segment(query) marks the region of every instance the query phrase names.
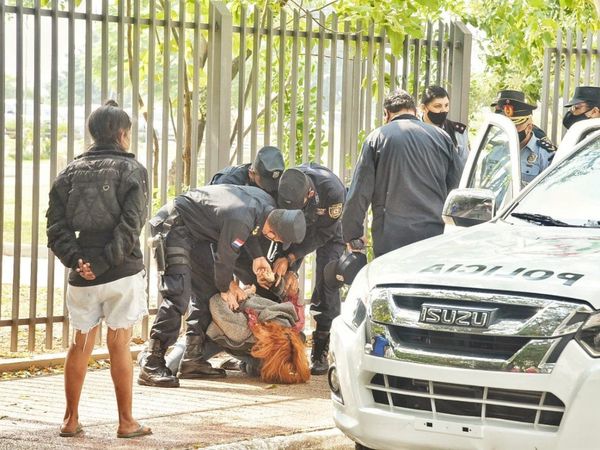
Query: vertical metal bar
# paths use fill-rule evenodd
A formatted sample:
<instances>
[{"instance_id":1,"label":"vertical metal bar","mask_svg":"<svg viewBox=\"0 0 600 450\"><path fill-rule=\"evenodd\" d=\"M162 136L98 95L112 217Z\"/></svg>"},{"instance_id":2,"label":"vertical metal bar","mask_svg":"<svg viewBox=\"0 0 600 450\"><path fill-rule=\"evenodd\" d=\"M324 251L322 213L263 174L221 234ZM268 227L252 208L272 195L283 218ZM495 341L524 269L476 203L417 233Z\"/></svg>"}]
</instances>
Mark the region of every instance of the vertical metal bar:
<instances>
[{"instance_id":1,"label":"vertical metal bar","mask_svg":"<svg viewBox=\"0 0 600 450\"><path fill-rule=\"evenodd\" d=\"M68 121L67 144L67 163L73 159L74 155L75 111L75 19L75 0L69 0L68 33L68 71L67 75L68 81ZM62 337L61 341L63 349L69 347L69 338L70 322L66 305L66 301L67 279L65 270L63 278L62 311L64 319L62 323Z\"/></svg>"},{"instance_id":2,"label":"vertical metal bar","mask_svg":"<svg viewBox=\"0 0 600 450\"><path fill-rule=\"evenodd\" d=\"M432 68L431 60L433 43L432 38L433 40L433 25L431 21L428 21L427 25L426 46L425 64L426 70L425 75L424 86L427 87L430 85L431 75L431 66Z\"/></svg>"},{"instance_id":3,"label":"vertical metal bar","mask_svg":"<svg viewBox=\"0 0 600 450\"><path fill-rule=\"evenodd\" d=\"M284 144L283 140L284 136L285 112L284 108L285 92L286 88L285 83L285 56L286 52L285 37L287 27L286 24L286 12L282 7L280 11L279 30L279 44L278 67L278 105L277 110L278 114L277 125L277 144L280 149L282 149Z\"/></svg>"},{"instance_id":4,"label":"vertical metal bar","mask_svg":"<svg viewBox=\"0 0 600 450\"><path fill-rule=\"evenodd\" d=\"M597 55L596 62L595 79L596 85L600 85L600 32L599 30L596 34L597 41L596 46L596 57Z\"/></svg>"},{"instance_id":5,"label":"vertical metal bar","mask_svg":"<svg viewBox=\"0 0 600 450\"><path fill-rule=\"evenodd\" d=\"M168 184L169 156L169 135L170 87L170 39L171 20L170 1L164 3L164 19L165 21L163 31L163 53L162 96L162 116L161 120L162 128L162 145L160 169L160 202L162 206L167 202Z\"/></svg>"},{"instance_id":6,"label":"vertical metal bar","mask_svg":"<svg viewBox=\"0 0 600 450\"><path fill-rule=\"evenodd\" d=\"M345 165L346 153L349 147L348 125L350 110L348 104L351 100L351 74L349 68L349 38L350 24L348 20L344 20L342 68L342 87L340 133L340 158L338 162L338 174L342 181L346 182L345 173Z\"/></svg>"},{"instance_id":7,"label":"vertical metal bar","mask_svg":"<svg viewBox=\"0 0 600 450\"><path fill-rule=\"evenodd\" d=\"M92 89L93 85L92 76L93 62L92 57L93 49L92 45L93 41L92 12L92 0L86 0L86 11L85 46L85 71L84 75L85 83L84 89L85 95L84 114L86 121L91 113L92 103ZM86 128L84 136L84 146L88 147L91 140L88 130Z\"/></svg>"},{"instance_id":8,"label":"vertical metal bar","mask_svg":"<svg viewBox=\"0 0 600 450\"><path fill-rule=\"evenodd\" d=\"M0 92L0 149L3 149L0 152L0 180L5 180L5 116L5 71L6 64L5 60L6 50L6 35L5 22L6 18L4 2L0 2ZM4 186L4 182L0 182L0 223L4 224L5 191ZM4 238L4 226L0 233L0 250L3 254ZM0 282L3 278L3 258L0 258ZM0 318L2 315L2 297L0 288Z\"/></svg>"},{"instance_id":9,"label":"vertical metal bar","mask_svg":"<svg viewBox=\"0 0 600 450\"><path fill-rule=\"evenodd\" d=\"M303 107L302 105L304 130L302 134L302 162L307 163L310 157L309 140L309 129L311 97L311 51L312 47L311 43L312 31L312 17L310 14L306 14L306 35L304 43L305 58L304 59L304 72L303 95Z\"/></svg>"},{"instance_id":10,"label":"vertical metal bar","mask_svg":"<svg viewBox=\"0 0 600 450\"><path fill-rule=\"evenodd\" d=\"M324 28L319 26L318 41L317 72L316 111L315 143L315 151L314 160L321 165L322 161L322 140L323 118L323 90L324 68ZM322 11L320 14L320 23L324 25L326 18Z\"/></svg>"},{"instance_id":11,"label":"vertical metal bar","mask_svg":"<svg viewBox=\"0 0 600 450\"><path fill-rule=\"evenodd\" d=\"M14 215L14 248L12 294L12 311L11 318L13 322L11 326L10 347L11 351L17 351L18 343L18 328L20 293L20 275L22 208L22 191L23 176L22 172L23 154L23 108L24 86L24 68L23 33L24 29L23 20L23 7L22 0L17 0L15 21L16 29L16 99L15 150L15 189L14 194L15 198Z\"/></svg>"},{"instance_id":12,"label":"vertical metal bar","mask_svg":"<svg viewBox=\"0 0 600 450\"><path fill-rule=\"evenodd\" d=\"M108 0L103 0L102 7L101 48L102 46L101 56L102 60L101 75L101 104L107 100L108 90L108 20Z\"/></svg>"},{"instance_id":13,"label":"vertical metal bar","mask_svg":"<svg viewBox=\"0 0 600 450\"><path fill-rule=\"evenodd\" d=\"M131 119L132 123L131 134L131 140L130 151L137 155L138 151L139 135L138 131L139 127L139 106L140 84L139 74L140 48L140 25L139 21L140 15L140 0L134 0L133 15L131 27L133 27L133 55L130 67L132 82L132 90L131 94L132 108L132 115Z\"/></svg>"},{"instance_id":14,"label":"vertical metal bar","mask_svg":"<svg viewBox=\"0 0 600 450\"><path fill-rule=\"evenodd\" d=\"M201 45L200 14L200 4L196 2L194 9L194 38L193 61L193 76L192 111L192 132L191 139L192 141L190 166L191 170L190 187L195 188L198 184L198 154L199 150L198 121L199 99L200 80L201 64L199 56L199 50Z\"/></svg>"},{"instance_id":15,"label":"vertical metal bar","mask_svg":"<svg viewBox=\"0 0 600 450\"><path fill-rule=\"evenodd\" d=\"M469 92L470 80L470 64L471 58L472 36L468 29L461 22L456 22L453 27L455 31L453 35L455 39L452 41L453 53L450 92L450 97L452 100L452 107L451 118L460 122L467 123L468 119Z\"/></svg>"},{"instance_id":16,"label":"vertical metal bar","mask_svg":"<svg viewBox=\"0 0 600 450\"><path fill-rule=\"evenodd\" d=\"M590 79L592 63L593 43L592 39L593 35L591 31L587 32L586 40L587 46L586 51L585 66L584 85L590 85L591 81Z\"/></svg>"},{"instance_id":17,"label":"vertical metal bar","mask_svg":"<svg viewBox=\"0 0 600 450\"><path fill-rule=\"evenodd\" d=\"M259 73L260 39L260 12L258 6L255 6L254 11L253 44L253 46L251 80L251 160L254 160L257 150L258 115L258 94L259 88L258 83Z\"/></svg>"},{"instance_id":18,"label":"vertical metal bar","mask_svg":"<svg viewBox=\"0 0 600 450\"><path fill-rule=\"evenodd\" d=\"M571 85L571 70L572 48L572 38L573 38L571 30L567 30L565 50L565 59L563 76L564 80L563 91L563 104L567 102L570 97ZM577 86L577 80L575 80L574 85Z\"/></svg>"},{"instance_id":19,"label":"vertical metal bar","mask_svg":"<svg viewBox=\"0 0 600 450\"><path fill-rule=\"evenodd\" d=\"M52 5L51 28L51 81L50 93L51 105L50 132L50 167L49 180L54 180L57 172L58 132L58 119L57 115L58 109L58 6L59 0L54 0ZM53 323L52 319L54 315L54 291L55 259L53 254L48 248L47 255L47 283L46 306L45 341L45 348L50 350L53 346Z\"/></svg>"},{"instance_id":20,"label":"vertical metal bar","mask_svg":"<svg viewBox=\"0 0 600 450\"><path fill-rule=\"evenodd\" d=\"M238 74L238 107L237 130L237 147L236 151L237 159L237 163L240 164L244 161L244 128L245 106L245 91L246 87L245 83L246 41L246 23L247 9L243 4L240 9L240 36Z\"/></svg>"},{"instance_id":21,"label":"vertical metal bar","mask_svg":"<svg viewBox=\"0 0 600 450\"><path fill-rule=\"evenodd\" d=\"M337 14L333 13L331 24L332 33L330 47L330 62L329 85L329 94L328 109L329 113L328 122L328 161L327 166L334 171L335 139L335 113L337 104L336 101L337 61L338 19Z\"/></svg>"},{"instance_id":22,"label":"vertical metal bar","mask_svg":"<svg viewBox=\"0 0 600 450\"><path fill-rule=\"evenodd\" d=\"M547 129L548 121L548 114L550 106L549 104L550 90L550 81L551 59L553 49L549 48L545 48L544 57L544 65L542 86L541 109L541 121L540 126L545 130Z\"/></svg>"},{"instance_id":23,"label":"vertical metal bar","mask_svg":"<svg viewBox=\"0 0 600 450\"><path fill-rule=\"evenodd\" d=\"M178 49L178 61L177 65L178 69L177 106L177 127L176 140L177 144L176 149L175 182L175 193L178 194L182 192L183 184L183 152L185 145L185 134L183 117L185 100L184 95L184 85L186 82L185 69L185 30L184 26L185 20L185 0L180 0L179 7Z\"/></svg>"},{"instance_id":24,"label":"vertical metal bar","mask_svg":"<svg viewBox=\"0 0 600 450\"><path fill-rule=\"evenodd\" d=\"M273 36L274 32L273 27L273 12L269 7L267 10L267 27L266 50L265 82L265 95L264 130L264 136L263 145L270 145L271 137L271 109L272 103L271 99L272 91L272 82Z\"/></svg>"},{"instance_id":25,"label":"vertical metal bar","mask_svg":"<svg viewBox=\"0 0 600 450\"><path fill-rule=\"evenodd\" d=\"M575 86L578 86L580 83L582 55L582 35L580 30L576 30L576 38L575 61L575 67L574 80Z\"/></svg>"},{"instance_id":26,"label":"vertical metal bar","mask_svg":"<svg viewBox=\"0 0 600 450\"><path fill-rule=\"evenodd\" d=\"M395 54L391 53L390 64L390 86L389 88L390 92L396 91L395 90L397 86L397 72L398 60Z\"/></svg>"},{"instance_id":27,"label":"vertical metal bar","mask_svg":"<svg viewBox=\"0 0 600 450\"><path fill-rule=\"evenodd\" d=\"M408 78L410 63L410 36L406 35L403 43L402 66L402 80L401 85L402 89L406 91L408 88Z\"/></svg>"},{"instance_id":28,"label":"vertical metal bar","mask_svg":"<svg viewBox=\"0 0 600 450\"><path fill-rule=\"evenodd\" d=\"M118 15L117 38L117 101L121 107L124 103L124 62L125 58L124 53L125 31L125 22L124 24L125 15L124 4L126 0L118 0ZM168 52L168 49L164 50Z\"/></svg>"},{"instance_id":29,"label":"vertical metal bar","mask_svg":"<svg viewBox=\"0 0 600 450\"><path fill-rule=\"evenodd\" d=\"M360 21L357 27L359 31L355 36L356 37L355 46L355 53L352 66L352 85L351 100L352 98L351 115L352 119L350 123L350 127L348 131L350 136L350 166L345 169L349 180L353 174L352 166L353 168L357 158L357 143L358 133L351 131L355 130L363 131L361 117L365 109L360 106L360 102L362 90L361 85L362 47L362 24Z\"/></svg>"},{"instance_id":30,"label":"vertical metal bar","mask_svg":"<svg viewBox=\"0 0 600 450\"><path fill-rule=\"evenodd\" d=\"M297 9L294 10L293 25L292 50L291 85L290 119L290 133L289 137L290 141L288 166L294 166L296 163L296 158L297 132L296 128L297 124L297 113L298 79L298 60L299 30L299 13Z\"/></svg>"},{"instance_id":31,"label":"vertical metal bar","mask_svg":"<svg viewBox=\"0 0 600 450\"><path fill-rule=\"evenodd\" d=\"M350 22L346 20L344 23L344 52L342 62L342 106L340 126L340 150L339 175L343 182L347 182L346 165L346 158L351 154L350 149L352 142L350 134L356 133L356 130L352 130L352 98L353 74L352 65L350 61Z\"/></svg>"},{"instance_id":32,"label":"vertical metal bar","mask_svg":"<svg viewBox=\"0 0 600 450\"><path fill-rule=\"evenodd\" d=\"M373 91L373 79L374 39L374 23L371 21L369 25L368 38L366 78L366 90L365 113L364 130L370 130L372 125L372 113Z\"/></svg>"},{"instance_id":33,"label":"vertical metal bar","mask_svg":"<svg viewBox=\"0 0 600 450\"><path fill-rule=\"evenodd\" d=\"M386 40L385 27L381 28L379 47L378 64L378 74L377 95L376 112L375 125L380 126L383 122L383 106L385 86L385 58Z\"/></svg>"},{"instance_id":34,"label":"vertical metal bar","mask_svg":"<svg viewBox=\"0 0 600 450\"><path fill-rule=\"evenodd\" d=\"M552 111L557 111L558 109L560 94L559 96L560 88L560 72L562 53L562 32L559 28L557 39L556 54L556 58L554 66L554 76L553 97L552 95L553 104ZM558 126L558 115L554 113L552 117L551 134L551 138L552 142L557 142Z\"/></svg>"},{"instance_id":35,"label":"vertical metal bar","mask_svg":"<svg viewBox=\"0 0 600 450\"><path fill-rule=\"evenodd\" d=\"M443 67L444 47L445 29L443 21L440 19L438 22L438 28L437 51L437 64L436 85L442 86L443 73L444 73Z\"/></svg>"},{"instance_id":36,"label":"vertical metal bar","mask_svg":"<svg viewBox=\"0 0 600 450\"><path fill-rule=\"evenodd\" d=\"M421 50L421 43L419 37L414 40L414 48L413 57L414 61L413 68L413 88L412 90L413 98L418 99L419 90L420 82L419 84L420 74Z\"/></svg>"},{"instance_id":37,"label":"vertical metal bar","mask_svg":"<svg viewBox=\"0 0 600 450\"><path fill-rule=\"evenodd\" d=\"M154 178L153 174L155 169L154 164L154 118L155 88L154 84L155 72L155 42L156 20L156 0L150 0L149 7L149 17L150 23L148 29L148 57L147 88L146 113L146 166L148 173L148 201L147 208L150 215L152 215L152 211L154 186ZM149 281L153 278L150 272L151 264L151 256L148 244L144 246L144 259L147 272L146 283L146 292L151 293ZM142 320L142 338L147 338L149 333L149 320L147 315ZM150 236L150 231L147 225L144 229L144 243ZM149 295L146 301L149 307Z\"/></svg>"},{"instance_id":38,"label":"vertical metal bar","mask_svg":"<svg viewBox=\"0 0 600 450\"><path fill-rule=\"evenodd\" d=\"M232 54L232 21L231 14L223 3L219 1L212 1L209 8L209 56L208 85L207 90L208 94L207 147L207 158L206 173L215 173L218 167L223 167L229 164L231 121L231 76Z\"/></svg>"},{"instance_id":39,"label":"vertical metal bar","mask_svg":"<svg viewBox=\"0 0 600 450\"><path fill-rule=\"evenodd\" d=\"M29 351L34 351L36 338L35 333L36 327L35 320L37 313L37 293L38 253L39 231L40 184L41 126L40 114L41 110L41 75L42 71L41 62L41 31L40 0L35 0L34 7L34 86L33 99L34 105L33 140L33 169L32 178L33 184L32 188L31 233L30 272L29 303L28 348Z\"/></svg>"}]
</instances>

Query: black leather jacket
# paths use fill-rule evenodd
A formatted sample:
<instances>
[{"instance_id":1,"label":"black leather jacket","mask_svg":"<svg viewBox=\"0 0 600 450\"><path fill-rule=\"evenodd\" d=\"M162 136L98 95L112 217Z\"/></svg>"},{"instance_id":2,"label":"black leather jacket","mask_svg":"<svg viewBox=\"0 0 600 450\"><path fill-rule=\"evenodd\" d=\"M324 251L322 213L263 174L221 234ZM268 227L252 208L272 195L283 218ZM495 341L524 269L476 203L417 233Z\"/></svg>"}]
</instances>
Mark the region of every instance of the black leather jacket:
<instances>
[{"instance_id":1,"label":"black leather jacket","mask_svg":"<svg viewBox=\"0 0 600 450\"><path fill-rule=\"evenodd\" d=\"M134 155L126 152L115 146L95 146L72 161L57 177L52 186L49 196L49 207L47 213L47 227L48 245L64 265L74 269L79 259L90 262L97 279L91 281L85 280L74 271L70 272L69 283L78 286L97 285L135 274L144 268L139 236L147 217L148 190L146 169L136 160Z\"/></svg>"}]
</instances>

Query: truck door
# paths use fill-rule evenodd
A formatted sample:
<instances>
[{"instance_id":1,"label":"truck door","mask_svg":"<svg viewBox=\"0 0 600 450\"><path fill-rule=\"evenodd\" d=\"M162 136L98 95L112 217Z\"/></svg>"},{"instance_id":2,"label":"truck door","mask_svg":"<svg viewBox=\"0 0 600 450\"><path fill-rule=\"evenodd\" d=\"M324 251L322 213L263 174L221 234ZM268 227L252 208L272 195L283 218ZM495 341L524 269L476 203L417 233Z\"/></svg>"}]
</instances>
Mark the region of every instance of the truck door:
<instances>
[{"instance_id":1,"label":"truck door","mask_svg":"<svg viewBox=\"0 0 600 450\"><path fill-rule=\"evenodd\" d=\"M518 193L521 188L521 178L518 137L516 129L511 120L499 114L491 114L481 128L475 141L464 168L459 188L489 189L495 194L497 210L501 208L513 199Z\"/></svg>"}]
</instances>

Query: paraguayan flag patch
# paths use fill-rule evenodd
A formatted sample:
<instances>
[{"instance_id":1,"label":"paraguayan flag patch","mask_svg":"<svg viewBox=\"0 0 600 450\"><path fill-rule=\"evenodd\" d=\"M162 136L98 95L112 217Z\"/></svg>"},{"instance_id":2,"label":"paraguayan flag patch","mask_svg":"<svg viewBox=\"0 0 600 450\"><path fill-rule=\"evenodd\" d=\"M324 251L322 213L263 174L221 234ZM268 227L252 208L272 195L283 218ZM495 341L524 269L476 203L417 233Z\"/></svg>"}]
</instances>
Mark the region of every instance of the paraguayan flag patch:
<instances>
[{"instance_id":1,"label":"paraguayan flag patch","mask_svg":"<svg viewBox=\"0 0 600 450\"><path fill-rule=\"evenodd\" d=\"M231 245L235 250L239 250L245 243L245 241L239 238L236 238L231 244Z\"/></svg>"}]
</instances>

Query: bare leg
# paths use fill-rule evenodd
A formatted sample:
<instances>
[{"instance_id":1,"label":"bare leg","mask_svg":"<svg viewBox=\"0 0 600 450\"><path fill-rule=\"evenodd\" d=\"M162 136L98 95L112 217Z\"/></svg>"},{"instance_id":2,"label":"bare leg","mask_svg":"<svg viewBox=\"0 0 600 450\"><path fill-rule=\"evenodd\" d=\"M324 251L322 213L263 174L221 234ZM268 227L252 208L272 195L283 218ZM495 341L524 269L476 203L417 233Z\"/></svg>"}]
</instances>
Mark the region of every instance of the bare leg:
<instances>
[{"instance_id":1,"label":"bare leg","mask_svg":"<svg viewBox=\"0 0 600 450\"><path fill-rule=\"evenodd\" d=\"M87 370L88 362L93 349L98 327L94 327L86 334L76 331L75 338L68 351L65 363L64 381L66 401L66 409L63 422L61 429L62 432L71 432L75 431L79 423L78 407L82 389Z\"/></svg>"},{"instance_id":2,"label":"bare leg","mask_svg":"<svg viewBox=\"0 0 600 450\"><path fill-rule=\"evenodd\" d=\"M115 390L116 397L119 415L119 425L117 433L121 434L125 434L133 432L139 429L141 425L132 417L132 397L133 367L132 358L129 346L133 329L123 329L113 330L109 328L107 335L107 343L110 356L111 366L111 374Z\"/></svg>"}]
</instances>

